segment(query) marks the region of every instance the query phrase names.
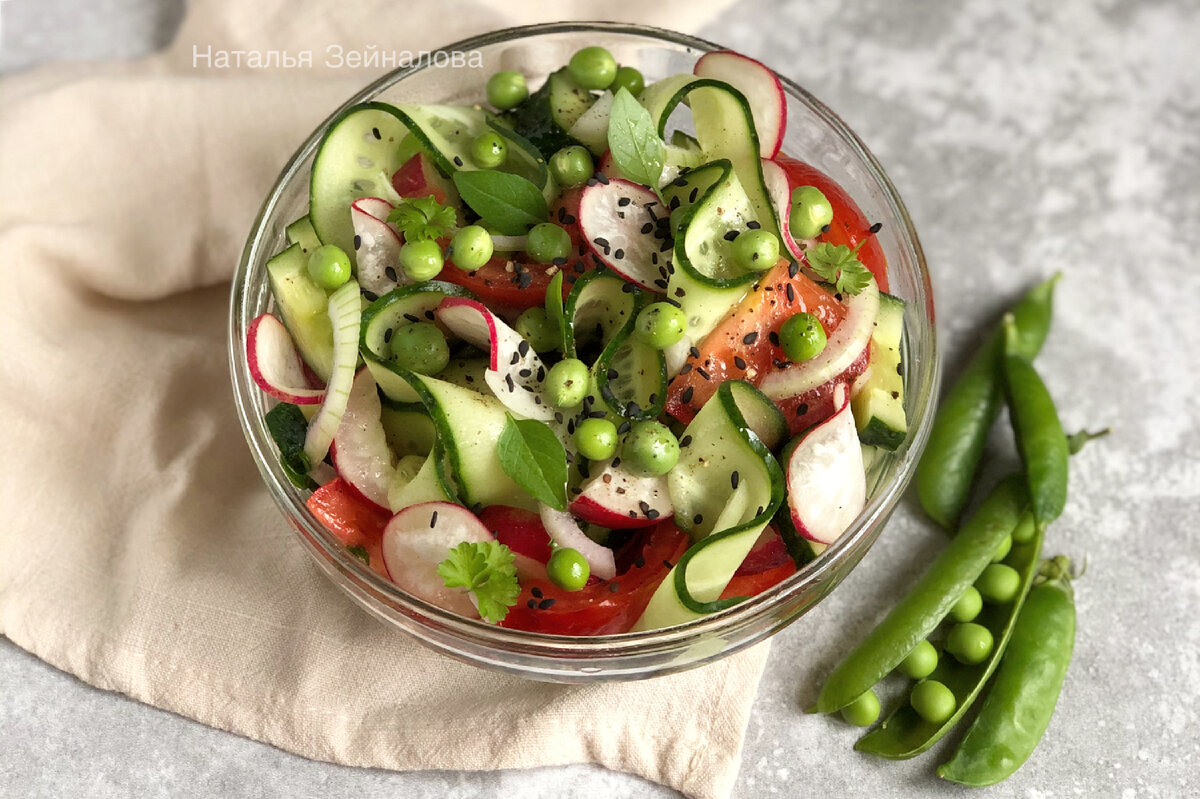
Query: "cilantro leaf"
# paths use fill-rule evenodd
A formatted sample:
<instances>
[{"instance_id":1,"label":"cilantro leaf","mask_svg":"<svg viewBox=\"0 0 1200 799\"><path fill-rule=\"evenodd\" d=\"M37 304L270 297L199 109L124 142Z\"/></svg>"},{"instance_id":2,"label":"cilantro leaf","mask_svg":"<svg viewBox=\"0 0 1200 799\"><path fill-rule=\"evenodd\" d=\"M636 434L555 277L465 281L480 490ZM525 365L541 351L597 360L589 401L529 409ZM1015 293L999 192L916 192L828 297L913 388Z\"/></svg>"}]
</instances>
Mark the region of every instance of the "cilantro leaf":
<instances>
[{"instance_id":1,"label":"cilantro leaf","mask_svg":"<svg viewBox=\"0 0 1200 799\"><path fill-rule=\"evenodd\" d=\"M659 192L666 146L658 134L649 111L639 103L627 89L622 87L615 96L610 113L607 135L610 151L617 166L628 179L647 186Z\"/></svg>"},{"instance_id":2,"label":"cilantro leaf","mask_svg":"<svg viewBox=\"0 0 1200 799\"><path fill-rule=\"evenodd\" d=\"M483 542L463 542L449 550L449 557L438 564L437 571L447 587L463 587L474 596L479 613L484 620L494 623L502 621L510 608L515 604L520 593L513 552L506 546L496 541Z\"/></svg>"},{"instance_id":3,"label":"cilantro leaf","mask_svg":"<svg viewBox=\"0 0 1200 799\"><path fill-rule=\"evenodd\" d=\"M396 225L403 234L406 241L419 241L436 239L450 234L456 225L456 217L453 209L440 204L433 194L423 198L408 198L388 214L388 221Z\"/></svg>"},{"instance_id":4,"label":"cilantro leaf","mask_svg":"<svg viewBox=\"0 0 1200 799\"><path fill-rule=\"evenodd\" d=\"M558 438L545 423L534 420L516 420L510 414L498 442L498 455L502 469L519 486L537 500L561 512L567 507L566 488L568 472L564 447Z\"/></svg>"},{"instance_id":5,"label":"cilantro leaf","mask_svg":"<svg viewBox=\"0 0 1200 799\"><path fill-rule=\"evenodd\" d=\"M852 250L844 245L834 245L825 241L807 250L806 255L810 268L826 281L833 283L837 292L851 295L858 294L870 285L874 275L857 259L857 247Z\"/></svg>"}]
</instances>

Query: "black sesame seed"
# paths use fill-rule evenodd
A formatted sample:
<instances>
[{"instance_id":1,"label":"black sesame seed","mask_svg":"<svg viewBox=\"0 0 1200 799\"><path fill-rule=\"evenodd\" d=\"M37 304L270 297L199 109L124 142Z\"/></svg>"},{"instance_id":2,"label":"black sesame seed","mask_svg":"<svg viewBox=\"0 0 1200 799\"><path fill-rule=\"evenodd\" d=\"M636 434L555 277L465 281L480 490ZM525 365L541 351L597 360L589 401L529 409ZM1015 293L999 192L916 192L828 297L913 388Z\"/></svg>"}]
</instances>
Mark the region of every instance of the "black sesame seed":
<instances>
[{"instance_id":1,"label":"black sesame seed","mask_svg":"<svg viewBox=\"0 0 1200 799\"><path fill-rule=\"evenodd\" d=\"M356 251L361 247L361 236L356 234L353 240L353 246Z\"/></svg>"},{"instance_id":2,"label":"black sesame seed","mask_svg":"<svg viewBox=\"0 0 1200 799\"><path fill-rule=\"evenodd\" d=\"M640 555L635 559L634 566L639 569L645 567L646 563L643 555Z\"/></svg>"},{"instance_id":3,"label":"black sesame seed","mask_svg":"<svg viewBox=\"0 0 1200 799\"><path fill-rule=\"evenodd\" d=\"M373 302L378 299L378 295L371 291L367 290L363 290L362 294L369 302Z\"/></svg>"},{"instance_id":4,"label":"black sesame seed","mask_svg":"<svg viewBox=\"0 0 1200 799\"><path fill-rule=\"evenodd\" d=\"M540 588L535 586L531 590L530 592L533 597L540 599L544 596L543 592Z\"/></svg>"},{"instance_id":5,"label":"black sesame seed","mask_svg":"<svg viewBox=\"0 0 1200 799\"><path fill-rule=\"evenodd\" d=\"M827 224L822 227L821 232L823 233L827 233L831 228L832 227L828 224Z\"/></svg>"},{"instance_id":6,"label":"black sesame seed","mask_svg":"<svg viewBox=\"0 0 1200 799\"><path fill-rule=\"evenodd\" d=\"M514 381L511 374L506 374L505 379L506 384L510 393L515 391L515 386Z\"/></svg>"},{"instance_id":7,"label":"black sesame seed","mask_svg":"<svg viewBox=\"0 0 1200 799\"><path fill-rule=\"evenodd\" d=\"M869 234L876 234L882 229L883 223L881 222L877 222L872 224L868 230Z\"/></svg>"},{"instance_id":8,"label":"black sesame seed","mask_svg":"<svg viewBox=\"0 0 1200 799\"><path fill-rule=\"evenodd\" d=\"M514 351L510 360L510 365L515 365L519 362L521 357L519 352Z\"/></svg>"},{"instance_id":9,"label":"black sesame seed","mask_svg":"<svg viewBox=\"0 0 1200 799\"><path fill-rule=\"evenodd\" d=\"M606 373L606 378L611 381L617 379L619 375L618 371L614 368L609 368Z\"/></svg>"},{"instance_id":10,"label":"black sesame seed","mask_svg":"<svg viewBox=\"0 0 1200 799\"><path fill-rule=\"evenodd\" d=\"M624 207L630 205L632 201L630 197L621 197L618 201L618 207Z\"/></svg>"},{"instance_id":11,"label":"black sesame seed","mask_svg":"<svg viewBox=\"0 0 1200 799\"><path fill-rule=\"evenodd\" d=\"M729 230L724 236L724 240L731 242L735 240L738 236L740 232L736 230Z\"/></svg>"},{"instance_id":12,"label":"black sesame seed","mask_svg":"<svg viewBox=\"0 0 1200 799\"><path fill-rule=\"evenodd\" d=\"M757 331L753 331L745 335L742 340L744 345L753 345L756 341L759 335Z\"/></svg>"},{"instance_id":13,"label":"black sesame seed","mask_svg":"<svg viewBox=\"0 0 1200 799\"><path fill-rule=\"evenodd\" d=\"M528 608L532 610L533 609L537 609L537 600L531 599L526 602Z\"/></svg>"},{"instance_id":14,"label":"black sesame seed","mask_svg":"<svg viewBox=\"0 0 1200 799\"><path fill-rule=\"evenodd\" d=\"M672 181L672 185L679 187L686 186L688 181L682 176L678 176Z\"/></svg>"},{"instance_id":15,"label":"black sesame seed","mask_svg":"<svg viewBox=\"0 0 1200 799\"><path fill-rule=\"evenodd\" d=\"M739 471L735 470L731 473L730 478L731 486L733 489L737 489L740 481L740 476Z\"/></svg>"},{"instance_id":16,"label":"black sesame seed","mask_svg":"<svg viewBox=\"0 0 1200 799\"><path fill-rule=\"evenodd\" d=\"M690 355L695 358L700 357L700 352L698 348L693 345L689 350Z\"/></svg>"},{"instance_id":17,"label":"black sesame seed","mask_svg":"<svg viewBox=\"0 0 1200 799\"><path fill-rule=\"evenodd\" d=\"M780 339L778 333L775 331L770 331L768 335L770 343L775 346L780 346Z\"/></svg>"},{"instance_id":18,"label":"black sesame seed","mask_svg":"<svg viewBox=\"0 0 1200 799\"><path fill-rule=\"evenodd\" d=\"M532 369L528 368L523 368L518 371L518 376L524 378L528 378L532 376Z\"/></svg>"},{"instance_id":19,"label":"black sesame seed","mask_svg":"<svg viewBox=\"0 0 1200 799\"><path fill-rule=\"evenodd\" d=\"M786 290L787 300L790 302L795 302L795 292L793 284L789 283L786 286Z\"/></svg>"},{"instance_id":20,"label":"black sesame seed","mask_svg":"<svg viewBox=\"0 0 1200 799\"><path fill-rule=\"evenodd\" d=\"M633 293L636 289L635 285L628 282L622 283L621 289L623 293Z\"/></svg>"},{"instance_id":21,"label":"black sesame seed","mask_svg":"<svg viewBox=\"0 0 1200 799\"><path fill-rule=\"evenodd\" d=\"M647 234L651 233L655 226L653 222L646 222L641 229L641 234Z\"/></svg>"},{"instance_id":22,"label":"black sesame seed","mask_svg":"<svg viewBox=\"0 0 1200 799\"><path fill-rule=\"evenodd\" d=\"M661 278L658 278L653 281L653 285L665 290L668 286L668 281Z\"/></svg>"},{"instance_id":23,"label":"black sesame seed","mask_svg":"<svg viewBox=\"0 0 1200 799\"><path fill-rule=\"evenodd\" d=\"M406 320L412 323L415 323L420 321L419 317L410 313L406 313L402 315Z\"/></svg>"},{"instance_id":24,"label":"black sesame seed","mask_svg":"<svg viewBox=\"0 0 1200 799\"><path fill-rule=\"evenodd\" d=\"M680 375L685 375L692 371L694 365L689 362L684 364L681 368L679 372Z\"/></svg>"},{"instance_id":25,"label":"black sesame seed","mask_svg":"<svg viewBox=\"0 0 1200 799\"><path fill-rule=\"evenodd\" d=\"M703 514L696 514L693 518L693 524L698 525L703 522Z\"/></svg>"},{"instance_id":26,"label":"black sesame seed","mask_svg":"<svg viewBox=\"0 0 1200 799\"><path fill-rule=\"evenodd\" d=\"M794 278L798 275L800 267L799 263L796 261L791 261L788 268L789 277Z\"/></svg>"},{"instance_id":27,"label":"black sesame seed","mask_svg":"<svg viewBox=\"0 0 1200 799\"><path fill-rule=\"evenodd\" d=\"M517 349L520 357L524 357L528 354L530 347L529 343L525 340L521 340L519 344Z\"/></svg>"},{"instance_id":28,"label":"black sesame seed","mask_svg":"<svg viewBox=\"0 0 1200 799\"><path fill-rule=\"evenodd\" d=\"M631 422L628 420L624 420L618 427L616 432L620 435L624 435L631 431Z\"/></svg>"},{"instance_id":29,"label":"black sesame seed","mask_svg":"<svg viewBox=\"0 0 1200 799\"><path fill-rule=\"evenodd\" d=\"M644 500L640 500L638 504L643 513L648 515L651 509L651 507L648 502Z\"/></svg>"},{"instance_id":30,"label":"black sesame seed","mask_svg":"<svg viewBox=\"0 0 1200 799\"><path fill-rule=\"evenodd\" d=\"M385 276L390 280L394 282L398 282L398 275L394 267L388 265L385 269Z\"/></svg>"},{"instance_id":31,"label":"black sesame seed","mask_svg":"<svg viewBox=\"0 0 1200 799\"><path fill-rule=\"evenodd\" d=\"M613 252L613 257L617 260L623 260L625 253L622 248L618 248Z\"/></svg>"},{"instance_id":32,"label":"black sesame seed","mask_svg":"<svg viewBox=\"0 0 1200 799\"><path fill-rule=\"evenodd\" d=\"M455 156L453 160L455 165L459 167L463 167L464 163L460 156Z\"/></svg>"},{"instance_id":33,"label":"black sesame seed","mask_svg":"<svg viewBox=\"0 0 1200 799\"><path fill-rule=\"evenodd\" d=\"M739 356L734 356L734 363L736 367L741 370L746 370L747 364L745 360Z\"/></svg>"},{"instance_id":34,"label":"black sesame seed","mask_svg":"<svg viewBox=\"0 0 1200 799\"><path fill-rule=\"evenodd\" d=\"M423 315L426 319L433 322L436 318L435 314L433 310L426 310Z\"/></svg>"},{"instance_id":35,"label":"black sesame seed","mask_svg":"<svg viewBox=\"0 0 1200 799\"><path fill-rule=\"evenodd\" d=\"M807 403L801 403L797 406L796 413L797 416L801 416L805 415L808 411L808 407Z\"/></svg>"},{"instance_id":36,"label":"black sesame seed","mask_svg":"<svg viewBox=\"0 0 1200 799\"><path fill-rule=\"evenodd\" d=\"M694 387L689 386L682 392L681 397L681 401L685 404L689 404L692 400L694 393Z\"/></svg>"},{"instance_id":37,"label":"black sesame seed","mask_svg":"<svg viewBox=\"0 0 1200 799\"><path fill-rule=\"evenodd\" d=\"M607 416L607 412L603 410L596 410L588 413L587 416L589 418L604 418Z\"/></svg>"},{"instance_id":38,"label":"black sesame seed","mask_svg":"<svg viewBox=\"0 0 1200 799\"><path fill-rule=\"evenodd\" d=\"M761 228L761 224L757 221L752 221L747 222L747 228L752 230L756 230Z\"/></svg>"},{"instance_id":39,"label":"black sesame seed","mask_svg":"<svg viewBox=\"0 0 1200 799\"><path fill-rule=\"evenodd\" d=\"M651 508L644 513L648 519L653 520L657 519L661 514L657 509Z\"/></svg>"},{"instance_id":40,"label":"black sesame seed","mask_svg":"<svg viewBox=\"0 0 1200 799\"><path fill-rule=\"evenodd\" d=\"M696 371L703 379L707 380L711 380L711 376L705 369L701 367L697 367Z\"/></svg>"},{"instance_id":41,"label":"black sesame seed","mask_svg":"<svg viewBox=\"0 0 1200 799\"><path fill-rule=\"evenodd\" d=\"M381 140L382 138L380 131L377 127L372 127L372 134L376 140Z\"/></svg>"},{"instance_id":42,"label":"black sesame seed","mask_svg":"<svg viewBox=\"0 0 1200 799\"><path fill-rule=\"evenodd\" d=\"M438 517L438 511L434 510L432 513L429 524L430 528L434 528L436 525Z\"/></svg>"},{"instance_id":43,"label":"black sesame seed","mask_svg":"<svg viewBox=\"0 0 1200 799\"><path fill-rule=\"evenodd\" d=\"M567 258L560 256L552 259L551 263L556 266L564 266L567 262Z\"/></svg>"},{"instance_id":44,"label":"black sesame seed","mask_svg":"<svg viewBox=\"0 0 1200 799\"><path fill-rule=\"evenodd\" d=\"M681 448L685 448L691 444L693 440L691 435L686 435L678 441Z\"/></svg>"},{"instance_id":45,"label":"black sesame seed","mask_svg":"<svg viewBox=\"0 0 1200 799\"><path fill-rule=\"evenodd\" d=\"M614 457L611 462L611 467L615 468L619 466L621 462L621 457ZM624 493L624 488L619 488L617 493Z\"/></svg>"},{"instance_id":46,"label":"black sesame seed","mask_svg":"<svg viewBox=\"0 0 1200 799\"><path fill-rule=\"evenodd\" d=\"M552 607L556 603L556 599L552 598L545 598L538 603L538 609L546 610Z\"/></svg>"}]
</instances>

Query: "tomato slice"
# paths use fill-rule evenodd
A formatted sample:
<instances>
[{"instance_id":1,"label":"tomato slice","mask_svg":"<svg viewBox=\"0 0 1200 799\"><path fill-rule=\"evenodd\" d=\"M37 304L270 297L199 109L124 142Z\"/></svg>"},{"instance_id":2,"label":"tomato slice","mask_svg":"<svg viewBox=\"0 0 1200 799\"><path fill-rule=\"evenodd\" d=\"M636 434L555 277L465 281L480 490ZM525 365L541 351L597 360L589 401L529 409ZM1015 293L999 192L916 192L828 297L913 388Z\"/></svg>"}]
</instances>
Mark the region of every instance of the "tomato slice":
<instances>
[{"instance_id":1,"label":"tomato slice","mask_svg":"<svg viewBox=\"0 0 1200 799\"><path fill-rule=\"evenodd\" d=\"M344 480L337 478L317 489L308 499L307 505L316 518L340 541L347 547L363 547L369 556L369 566L378 573L387 577L382 554L382 534L391 514L366 500Z\"/></svg>"},{"instance_id":2,"label":"tomato slice","mask_svg":"<svg viewBox=\"0 0 1200 799\"><path fill-rule=\"evenodd\" d=\"M721 598L742 597L754 596L776 585L797 571L794 563L789 560L779 565L756 573L735 575L721 594Z\"/></svg>"},{"instance_id":3,"label":"tomato slice","mask_svg":"<svg viewBox=\"0 0 1200 799\"><path fill-rule=\"evenodd\" d=\"M666 409L669 414L686 424L725 380L744 379L756 385L779 364L789 363L778 343L778 329L794 314L804 311L816 315L828 334L834 330L845 316L845 306L829 292L801 272L791 275L788 261L781 260L717 327L694 350L669 388Z\"/></svg>"},{"instance_id":4,"label":"tomato slice","mask_svg":"<svg viewBox=\"0 0 1200 799\"><path fill-rule=\"evenodd\" d=\"M689 538L670 521L664 521L642 533L641 553L628 568L611 580L589 584L579 591L566 592L547 580L529 580L523 582L521 595L500 625L506 628L561 635L603 635L627 632L641 615L657 587L689 546Z\"/></svg>"},{"instance_id":5,"label":"tomato slice","mask_svg":"<svg viewBox=\"0 0 1200 799\"><path fill-rule=\"evenodd\" d=\"M829 201L833 211L833 220L828 231L819 236L819 240L837 245L845 245L852 248L865 241L857 256L863 265L873 273L880 290L886 292L889 288L886 257L875 235L870 232L871 224L850 196L841 186L815 167L783 154L778 154L774 159L784 170L787 175L790 189L800 186L811 185L821 190Z\"/></svg>"},{"instance_id":6,"label":"tomato slice","mask_svg":"<svg viewBox=\"0 0 1200 799\"><path fill-rule=\"evenodd\" d=\"M565 264L557 266L496 256L477 270L465 271L453 266L453 254L438 278L467 288L489 307L517 311L543 305L547 288L554 275L561 269L566 275L563 285L564 299L576 277L594 266L588 246L584 240L578 219L581 188L565 190L550 207L550 221L560 225L567 231L572 243L572 254Z\"/></svg>"},{"instance_id":7,"label":"tomato slice","mask_svg":"<svg viewBox=\"0 0 1200 799\"><path fill-rule=\"evenodd\" d=\"M551 553L550 538L541 521L539 515L531 511L519 508L499 505L492 505L484 508L478 515L480 520L501 544L508 546L514 552L533 559L543 564L547 563Z\"/></svg>"}]
</instances>

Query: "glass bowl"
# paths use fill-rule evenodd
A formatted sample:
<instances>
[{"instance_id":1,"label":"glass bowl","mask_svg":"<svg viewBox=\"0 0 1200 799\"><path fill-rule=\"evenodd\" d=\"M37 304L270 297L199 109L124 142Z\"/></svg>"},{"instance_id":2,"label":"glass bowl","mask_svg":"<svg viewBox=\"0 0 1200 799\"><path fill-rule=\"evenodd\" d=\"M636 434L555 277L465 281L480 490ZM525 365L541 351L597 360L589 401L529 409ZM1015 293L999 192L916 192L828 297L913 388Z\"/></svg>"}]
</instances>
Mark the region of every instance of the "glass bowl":
<instances>
[{"instance_id":1,"label":"glass bowl","mask_svg":"<svg viewBox=\"0 0 1200 799\"><path fill-rule=\"evenodd\" d=\"M386 623L459 660L539 680L562 682L610 681L651 677L694 667L734 653L776 633L818 603L854 568L878 537L908 483L929 435L939 370L931 286L922 251L904 205L880 165L846 124L806 90L783 78L789 110L784 151L818 167L847 189L869 218L884 223L878 236L888 258L891 292L907 301L903 358L910 434L902 448L875 461L868 475L868 502L862 514L835 544L784 582L734 607L684 625L647 632L581 638L512 631L455 615L414 597L377 575L351 554L307 511L305 493L287 481L263 418L272 401L250 379L244 345L250 320L271 307L264 264L285 246L285 225L307 212L309 171L326 121L310 134L283 170L255 221L233 282L229 335L232 380L239 418L254 459L272 496L322 571L359 604ZM459 42L377 80L330 113L330 120L348 106L369 100L439 103L475 103L483 97L486 78L496 70L519 68L535 81L585 45L603 44L623 63L640 68L648 81L687 71L704 52L722 48L710 42L665 30L615 23L557 23L504 30ZM541 76L530 71L546 66Z\"/></svg>"}]
</instances>

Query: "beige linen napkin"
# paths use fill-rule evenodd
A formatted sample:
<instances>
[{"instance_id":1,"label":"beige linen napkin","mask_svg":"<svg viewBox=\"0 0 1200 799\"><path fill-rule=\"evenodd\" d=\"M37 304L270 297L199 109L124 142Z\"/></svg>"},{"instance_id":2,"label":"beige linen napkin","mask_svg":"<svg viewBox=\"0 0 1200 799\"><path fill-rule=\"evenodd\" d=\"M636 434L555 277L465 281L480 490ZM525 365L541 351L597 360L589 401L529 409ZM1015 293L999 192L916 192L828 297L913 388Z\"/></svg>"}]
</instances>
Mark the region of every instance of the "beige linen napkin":
<instances>
[{"instance_id":1,"label":"beige linen napkin","mask_svg":"<svg viewBox=\"0 0 1200 799\"><path fill-rule=\"evenodd\" d=\"M0 81L0 414L5 423L0 483L0 632L46 661L101 687L312 758L393 769L487 769L592 762L643 776L701 798L727 795L736 775L742 738L765 655L765 646L685 674L640 683L575 687L530 683L453 662L367 616L319 574L267 496L234 418L225 349L229 278L262 197L293 150L328 111L375 75L362 71L193 69L192 47L316 49L332 44L418 49L489 29L563 12L562 3L304 4L276 2L196 3L177 43L166 54L133 64L62 66ZM661 1L636 10L642 22L698 27L717 4ZM576 6L572 17L597 17L616 6L608 2Z\"/></svg>"}]
</instances>

